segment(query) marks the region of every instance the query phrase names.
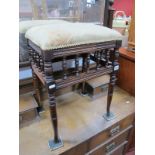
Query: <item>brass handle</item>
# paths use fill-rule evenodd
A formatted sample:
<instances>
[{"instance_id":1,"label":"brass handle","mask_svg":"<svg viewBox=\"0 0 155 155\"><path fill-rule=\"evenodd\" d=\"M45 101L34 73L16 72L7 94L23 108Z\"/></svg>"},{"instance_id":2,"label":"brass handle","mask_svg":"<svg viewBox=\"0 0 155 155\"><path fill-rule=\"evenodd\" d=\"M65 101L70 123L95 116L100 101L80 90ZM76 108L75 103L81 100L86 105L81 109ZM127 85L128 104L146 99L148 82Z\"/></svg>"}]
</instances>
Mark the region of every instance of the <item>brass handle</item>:
<instances>
[{"instance_id":1,"label":"brass handle","mask_svg":"<svg viewBox=\"0 0 155 155\"><path fill-rule=\"evenodd\" d=\"M120 130L120 126L119 125L110 130L110 136L112 136L119 132Z\"/></svg>"},{"instance_id":2,"label":"brass handle","mask_svg":"<svg viewBox=\"0 0 155 155\"><path fill-rule=\"evenodd\" d=\"M112 151L115 147L116 145L114 141L113 143L112 143L107 146L106 147L106 152L108 152Z\"/></svg>"}]
</instances>

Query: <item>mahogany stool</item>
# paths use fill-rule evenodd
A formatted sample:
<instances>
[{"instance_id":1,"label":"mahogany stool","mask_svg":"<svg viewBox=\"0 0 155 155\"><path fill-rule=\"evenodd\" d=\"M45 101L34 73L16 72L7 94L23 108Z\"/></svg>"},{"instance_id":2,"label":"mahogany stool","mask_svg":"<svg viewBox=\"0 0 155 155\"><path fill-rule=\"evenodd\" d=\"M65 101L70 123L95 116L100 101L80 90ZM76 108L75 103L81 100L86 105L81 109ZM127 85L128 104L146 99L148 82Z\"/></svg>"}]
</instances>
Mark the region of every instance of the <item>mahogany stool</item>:
<instances>
[{"instance_id":1,"label":"mahogany stool","mask_svg":"<svg viewBox=\"0 0 155 155\"><path fill-rule=\"evenodd\" d=\"M104 117L106 120L110 120L114 118L114 114L110 110L111 100L112 102L113 90L116 79L116 73L119 69L118 58L119 54L118 50L120 47L122 42L120 34L114 30L105 27L92 24L80 23L65 23L63 24L45 25L31 28L27 31L25 36L28 44L32 70L33 75L34 87L36 93L37 101L40 102L40 90L39 81L47 88L51 121L53 125L54 135L54 139L49 141L49 147L53 150L63 146L63 143L59 136L58 131L58 122L56 106L55 92L59 89L81 83L94 78L104 75L109 74L110 77L107 100L107 111ZM57 71L54 70L54 63L61 63L62 65L61 69ZM67 64L69 60L73 60L74 65L69 68ZM82 59L82 66L79 65L79 60ZM90 65L90 61L93 61L94 63ZM86 90L82 89L83 93ZM42 106L41 103L38 105Z\"/></svg>"}]
</instances>

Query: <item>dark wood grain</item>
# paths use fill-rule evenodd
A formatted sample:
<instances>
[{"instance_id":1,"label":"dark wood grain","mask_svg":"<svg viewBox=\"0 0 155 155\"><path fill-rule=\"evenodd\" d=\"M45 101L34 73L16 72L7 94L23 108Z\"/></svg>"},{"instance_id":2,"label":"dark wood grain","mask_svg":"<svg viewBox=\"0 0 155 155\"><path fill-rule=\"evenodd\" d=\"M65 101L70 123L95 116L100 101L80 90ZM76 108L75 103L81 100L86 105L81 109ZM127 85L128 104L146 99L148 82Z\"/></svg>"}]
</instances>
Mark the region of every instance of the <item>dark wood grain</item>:
<instances>
[{"instance_id":1,"label":"dark wood grain","mask_svg":"<svg viewBox=\"0 0 155 155\"><path fill-rule=\"evenodd\" d=\"M122 48L118 51L120 51L119 64L120 62L120 69L117 76L118 78L117 85L123 89L125 90L132 95L135 95L135 54L132 52L130 52L125 49Z\"/></svg>"},{"instance_id":2,"label":"dark wood grain","mask_svg":"<svg viewBox=\"0 0 155 155\"><path fill-rule=\"evenodd\" d=\"M123 48L120 48L119 51L120 56L132 61L135 62L135 52L132 52L127 49Z\"/></svg>"},{"instance_id":3,"label":"dark wood grain","mask_svg":"<svg viewBox=\"0 0 155 155\"><path fill-rule=\"evenodd\" d=\"M103 25L107 27L112 28L113 16L115 9L111 6L113 5L113 1L107 0L105 0L104 16L104 20Z\"/></svg>"}]
</instances>

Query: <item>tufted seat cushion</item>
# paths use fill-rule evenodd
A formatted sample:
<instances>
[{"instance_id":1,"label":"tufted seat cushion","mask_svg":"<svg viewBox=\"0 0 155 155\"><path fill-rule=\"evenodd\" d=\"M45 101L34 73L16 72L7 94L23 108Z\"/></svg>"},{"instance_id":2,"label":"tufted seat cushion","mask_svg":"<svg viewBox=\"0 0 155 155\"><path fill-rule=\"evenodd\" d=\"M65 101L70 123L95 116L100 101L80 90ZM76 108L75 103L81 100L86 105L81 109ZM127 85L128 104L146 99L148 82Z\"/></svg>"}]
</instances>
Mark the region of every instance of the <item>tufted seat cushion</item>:
<instances>
[{"instance_id":1,"label":"tufted seat cushion","mask_svg":"<svg viewBox=\"0 0 155 155\"><path fill-rule=\"evenodd\" d=\"M110 41L115 40L122 40L122 35L116 31L105 27L93 24L87 23L71 23L67 22L69 23L57 24L52 24L40 26L37 26L30 29L26 32L25 37L30 40L35 44L41 48L43 50L47 50L61 48L66 47L79 45L84 44L93 43Z\"/></svg>"},{"instance_id":2,"label":"tufted seat cushion","mask_svg":"<svg viewBox=\"0 0 155 155\"><path fill-rule=\"evenodd\" d=\"M41 25L52 24L56 24L61 23L59 24L66 23L67 23L67 21L61 20L29 20L27 21L20 21L19 24L19 52L20 50L19 55L19 61L21 62L28 61L29 57L27 47L27 43L25 37L25 32L29 29L35 26Z\"/></svg>"}]
</instances>

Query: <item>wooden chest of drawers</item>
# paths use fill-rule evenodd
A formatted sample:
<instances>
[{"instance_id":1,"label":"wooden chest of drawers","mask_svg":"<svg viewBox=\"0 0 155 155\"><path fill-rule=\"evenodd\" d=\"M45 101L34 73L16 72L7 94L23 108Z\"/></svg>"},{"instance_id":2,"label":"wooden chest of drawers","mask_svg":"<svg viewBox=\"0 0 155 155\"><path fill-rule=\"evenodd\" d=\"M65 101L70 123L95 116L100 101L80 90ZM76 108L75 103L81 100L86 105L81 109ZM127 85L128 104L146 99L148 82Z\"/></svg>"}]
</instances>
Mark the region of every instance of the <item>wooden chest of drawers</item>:
<instances>
[{"instance_id":1,"label":"wooden chest of drawers","mask_svg":"<svg viewBox=\"0 0 155 155\"><path fill-rule=\"evenodd\" d=\"M111 121L107 121L102 117L106 110L106 96L104 96L94 100L92 100L87 96L83 97L76 93L68 93L64 95L57 97L57 102L59 118L59 131L64 143L64 146L52 152L48 147L48 141L51 136L52 138L52 132L50 122L50 117L48 112L49 111L45 112L45 117L40 119L39 121L34 122L30 125L20 129L20 155L35 155L33 154L41 155L97 155L124 155L129 143L128 142L131 138L130 134L133 128L134 120L134 98L130 96L124 91L118 88L116 88L114 95L111 109L117 117ZM46 109L47 102L46 100L44 104Z\"/></svg>"},{"instance_id":2,"label":"wooden chest of drawers","mask_svg":"<svg viewBox=\"0 0 155 155\"><path fill-rule=\"evenodd\" d=\"M135 53L127 50L124 48L120 48L119 51L120 55L119 60L120 65L120 69L117 76L118 77L117 84L119 87L123 89L129 93L134 96L135 94Z\"/></svg>"},{"instance_id":3,"label":"wooden chest of drawers","mask_svg":"<svg viewBox=\"0 0 155 155\"><path fill-rule=\"evenodd\" d=\"M64 153L61 154L64 155L104 155L123 155L125 154L129 138L130 133L133 128L133 125L134 115L131 115L127 117L119 122L116 123L107 129L98 134L91 138L81 144L70 150Z\"/></svg>"}]
</instances>

